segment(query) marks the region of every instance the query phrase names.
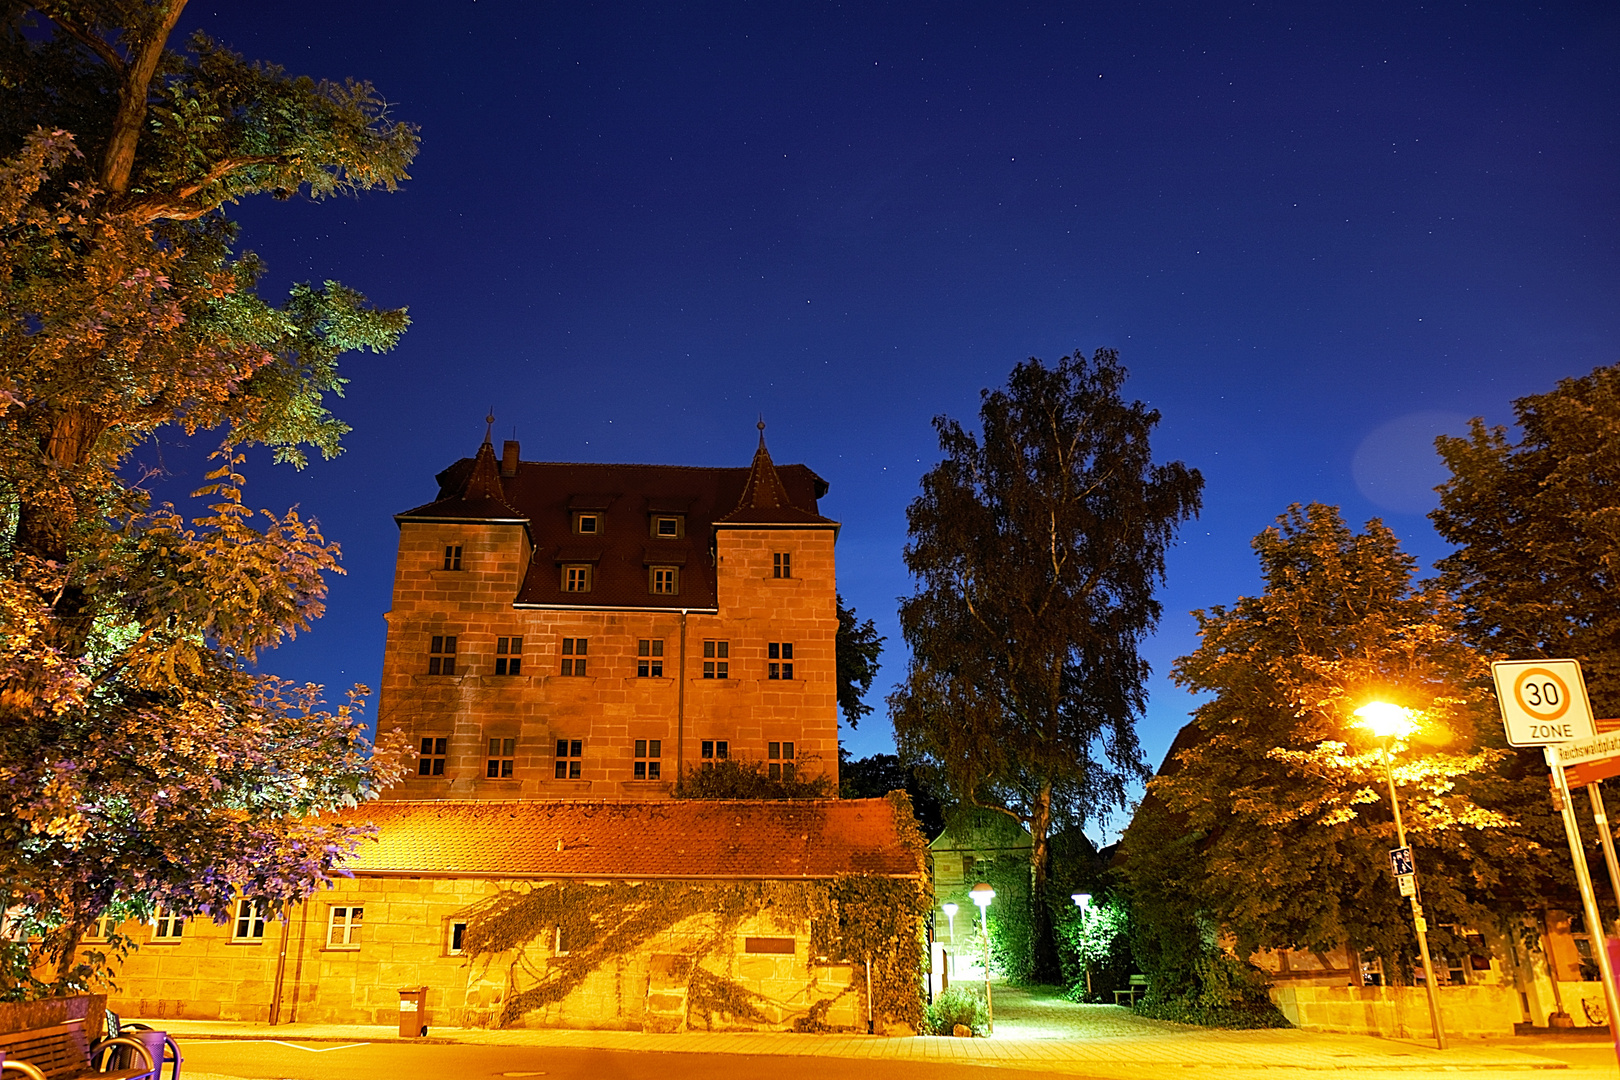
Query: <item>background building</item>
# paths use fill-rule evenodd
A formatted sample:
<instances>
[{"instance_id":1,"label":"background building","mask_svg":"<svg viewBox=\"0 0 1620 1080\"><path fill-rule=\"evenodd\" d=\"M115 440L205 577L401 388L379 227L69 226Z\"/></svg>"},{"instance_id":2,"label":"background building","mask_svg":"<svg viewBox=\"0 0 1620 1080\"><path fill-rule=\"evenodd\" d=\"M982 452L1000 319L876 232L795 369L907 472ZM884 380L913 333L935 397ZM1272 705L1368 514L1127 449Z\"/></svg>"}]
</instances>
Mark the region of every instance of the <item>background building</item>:
<instances>
[{"instance_id":1,"label":"background building","mask_svg":"<svg viewBox=\"0 0 1620 1080\"><path fill-rule=\"evenodd\" d=\"M825 774L837 782L835 538L838 526L816 509L828 484L804 465L774 466L760 424L759 448L747 469L523 462L511 440L497 461L491 442L438 475L438 499L397 516L400 538L379 708L379 727L408 731L422 755L412 776L386 797L408 799L663 798L683 769L731 757L764 761L774 776Z\"/></svg>"}]
</instances>

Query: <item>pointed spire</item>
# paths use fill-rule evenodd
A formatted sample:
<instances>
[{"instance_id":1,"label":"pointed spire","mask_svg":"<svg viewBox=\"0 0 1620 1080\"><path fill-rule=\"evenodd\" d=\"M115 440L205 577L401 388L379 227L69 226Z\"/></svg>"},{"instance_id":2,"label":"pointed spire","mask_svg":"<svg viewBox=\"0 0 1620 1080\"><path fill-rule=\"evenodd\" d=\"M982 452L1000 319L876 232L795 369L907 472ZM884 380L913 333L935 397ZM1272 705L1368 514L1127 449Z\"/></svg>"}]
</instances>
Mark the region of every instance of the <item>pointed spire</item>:
<instances>
[{"instance_id":1,"label":"pointed spire","mask_svg":"<svg viewBox=\"0 0 1620 1080\"><path fill-rule=\"evenodd\" d=\"M800 508L792 502L768 451L764 437L765 423L762 418L758 422L759 442L737 507L716 523L785 525L792 524L832 524L830 520Z\"/></svg>"},{"instance_id":2,"label":"pointed spire","mask_svg":"<svg viewBox=\"0 0 1620 1080\"><path fill-rule=\"evenodd\" d=\"M757 425L759 432L759 441L737 511L774 511L791 505L767 448L764 436L765 424L761 417Z\"/></svg>"},{"instance_id":3,"label":"pointed spire","mask_svg":"<svg viewBox=\"0 0 1620 1080\"><path fill-rule=\"evenodd\" d=\"M396 520L410 518L431 520L528 522L528 518L507 501L492 443L493 411L486 418L486 434L457 493L442 496L439 500L396 516ZM440 475L442 493L459 467L459 463Z\"/></svg>"}]
</instances>

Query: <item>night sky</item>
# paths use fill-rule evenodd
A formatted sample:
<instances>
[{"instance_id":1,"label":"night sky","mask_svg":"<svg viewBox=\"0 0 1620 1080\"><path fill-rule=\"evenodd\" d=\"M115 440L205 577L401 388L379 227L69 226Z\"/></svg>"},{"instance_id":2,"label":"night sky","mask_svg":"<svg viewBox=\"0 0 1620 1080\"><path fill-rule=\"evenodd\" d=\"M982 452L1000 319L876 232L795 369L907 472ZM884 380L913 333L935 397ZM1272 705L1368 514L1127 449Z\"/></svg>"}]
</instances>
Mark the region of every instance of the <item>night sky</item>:
<instances>
[{"instance_id":1,"label":"night sky","mask_svg":"<svg viewBox=\"0 0 1620 1080\"><path fill-rule=\"evenodd\" d=\"M492 404L496 439L518 437L525 459L747 465L761 414L777 462L805 462L832 484L822 511L840 521L840 591L890 639L871 717L844 740L857 756L893 748L881 699L903 666L895 600L912 589L901 560L906 506L939 454L930 418L975 419L980 389L1001 384L1016 361L1112 346L1132 374L1126 390L1163 412L1154 449L1204 472L1205 509L1172 552L1143 745L1155 766L1194 702L1167 678L1171 662L1197 645L1191 612L1259 589L1250 539L1295 501L1338 503L1353 523L1382 515L1426 566L1445 551L1425 520L1441 471L1430 440L1477 415L1508 424L1512 399L1619 360L1620 10L1614 4L1158 5L387 3L192 5L183 24L300 75L368 78L422 134L423 149L402 192L325 203L256 201L237 207L244 243L268 260L272 295L293 281L337 278L385 306L409 306L414 325L393 354L347 358L346 454L300 471L263 462L249 472L249 502L314 514L345 554L324 621L270 657L270 670L339 687L379 679L399 512L435 497L434 473L477 448ZM194 481L186 453L166 447L176 486Z\"/></svg>"}]
</instances>

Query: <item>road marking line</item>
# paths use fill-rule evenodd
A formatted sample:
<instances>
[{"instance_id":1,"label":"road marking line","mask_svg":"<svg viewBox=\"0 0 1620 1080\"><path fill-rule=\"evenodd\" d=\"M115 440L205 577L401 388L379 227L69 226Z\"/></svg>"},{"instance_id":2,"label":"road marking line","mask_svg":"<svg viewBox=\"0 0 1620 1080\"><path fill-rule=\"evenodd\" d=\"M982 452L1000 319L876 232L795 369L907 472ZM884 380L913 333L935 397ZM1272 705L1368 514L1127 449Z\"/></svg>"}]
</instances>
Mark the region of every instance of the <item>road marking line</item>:
<instances>
[{"instance_id":1,"label":"road marking line","mask_svg":"<svg viewBox=\"0 0 1620 1080\"><path fill-rule=\"evenodd\" d=\"M364 1047L370 1043L350 1044L318 1048L304 1047L288 1041L269 1039L237 1039L226 1041L242 1043L261 1043L279 1045L314 1053L322 1053L337 1050Z\"/></svg>"}]
</instances>

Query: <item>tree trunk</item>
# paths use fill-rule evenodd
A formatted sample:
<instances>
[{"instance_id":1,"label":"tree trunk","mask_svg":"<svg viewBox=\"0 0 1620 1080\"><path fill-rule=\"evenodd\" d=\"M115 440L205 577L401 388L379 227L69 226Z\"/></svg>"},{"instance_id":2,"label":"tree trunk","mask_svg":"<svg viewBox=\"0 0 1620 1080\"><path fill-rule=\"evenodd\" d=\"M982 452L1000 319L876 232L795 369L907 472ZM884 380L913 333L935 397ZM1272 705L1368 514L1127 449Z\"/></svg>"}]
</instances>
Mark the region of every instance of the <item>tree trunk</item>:
<instances>
[{"instance_id":1,"label":"tree trunk","mask_svg":"<svg viewBox=\"0 0 1620 1080\"><path fill-rule=\"evenodd\" d=\"M1052 789L1049 781L1042 783L1034 805L1030 823L1032 878L1031 896L1032 966L1031 976L1036 983L1055 984L1061 981L1061 968L1055 941L1049 899L1047 894L1050 864L1050 832L1052 816Z\"/></svg>"},{"instance_id":2,"label":"tree trunk","mask_svg":"<svg viewBox=\"0 0 1620 1080\"><path fill-rule=\"evenodd\" d=\"M150 84L169 37L185 6L186 0L163 0L152 14L151 22L139 39L131 43L131 52L127 59L113 129L102 160L101 183L106 190L115 195L125 195L130 183L139 139L144 123Z\"/></svg>"}]
</instances>

